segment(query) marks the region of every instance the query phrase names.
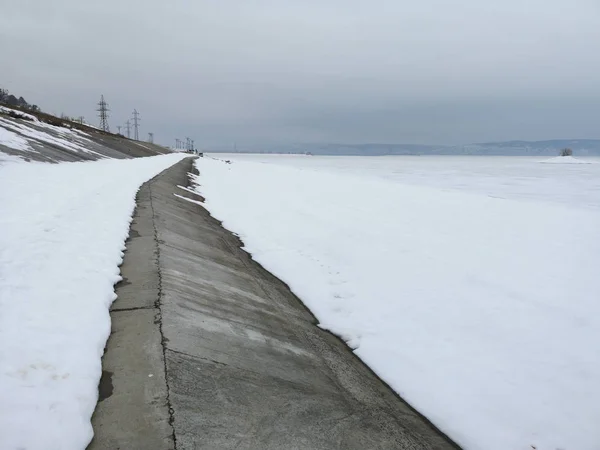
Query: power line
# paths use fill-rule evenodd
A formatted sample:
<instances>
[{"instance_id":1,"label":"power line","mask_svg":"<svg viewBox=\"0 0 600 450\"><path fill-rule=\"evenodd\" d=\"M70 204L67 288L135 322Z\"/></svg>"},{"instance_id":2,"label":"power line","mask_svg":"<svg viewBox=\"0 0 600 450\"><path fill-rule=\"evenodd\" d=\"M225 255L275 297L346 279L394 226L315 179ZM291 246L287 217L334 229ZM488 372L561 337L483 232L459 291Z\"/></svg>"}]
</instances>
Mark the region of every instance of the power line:
<instances>
[{"instance_id":1,"label":"power line","mask_svg":"<svg viewBox=\"0 0 600 450\"><path fill-rule=\"evenodd\" d=\"M101 99L98 103L98 108L97 110L99 114L100 122L100 127L104 132L109 132L108 115L109 110L107 102L105 100L103 95L101 95Z\"/></svg>"},{"instance_id":2,"label":"power line","mask_svg":"<svg viewBox=\"0 0 600 450\"><path fill-rule=\"evenodd\" d=\"M190 152L194 151L194 140L186 136L185 140L177 138L175 140L175 148L185 150Z\"/></svg>"},{"instance_id":3,"label":"power line","mask_svg":"<svg viewBox=\"0 0 600 450\"><path fill-rule=\"evenodd\" d=\"M132 114L133 116L134 137L135 140L139 140L139 124L140 120L139 113L135 108Z\"/></svg>"},{"instance_id":4,"label":"power line","mask_svg":"<svg viewBox=\"0 0 600 450\"><path fill-rule=\"evenodd\" d=\"M127 138L129 138L131 137L130 134L131 127L130 120L127 120L125 123L126 132L127 134Z\"/></svg>"}]
</instances>

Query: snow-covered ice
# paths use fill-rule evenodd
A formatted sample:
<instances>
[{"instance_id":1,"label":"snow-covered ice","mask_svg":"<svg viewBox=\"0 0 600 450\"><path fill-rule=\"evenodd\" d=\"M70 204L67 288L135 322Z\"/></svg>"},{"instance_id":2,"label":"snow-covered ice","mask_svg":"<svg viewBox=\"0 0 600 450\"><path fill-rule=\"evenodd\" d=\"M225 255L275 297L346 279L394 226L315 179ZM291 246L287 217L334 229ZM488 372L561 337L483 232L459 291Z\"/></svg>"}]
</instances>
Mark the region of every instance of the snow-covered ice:
<instances>
[{"instance_id":1,"label":"snow-covered ice","mask_svg":"<svg viewBox=\"0 0 600 450\"><path fill-rule=\"evenodd\" d=\"M600 446L600 350L600 231L600 164L570 166L541 164L530 158L452 157L394 157L374 158L215 155L199 159L198 191L206 198L205 207L240 237L254 258L290 285L321 322L321 326L343 337L359 356L403 397L464 448L471 450L597 450ZM232 165L217 159L231 159Z\"/></svg>"},{"instance_id":2,"label":"snow-covered ice","mask_svg":"<svg viewBox=\"0 0 600 450\"><path fill-rule=\"evenodd\" d=\"M110 330L109 306L115 298L113 284L119 280L119 268L138 189L141 184L183 157L174 154L137 159L55 164L31 163L15 163L0 166L0 342L0 445L0 449L55 450L84 449L92 437L91 416L96 404L103 349Z\"/></svg>"}]
</instances>

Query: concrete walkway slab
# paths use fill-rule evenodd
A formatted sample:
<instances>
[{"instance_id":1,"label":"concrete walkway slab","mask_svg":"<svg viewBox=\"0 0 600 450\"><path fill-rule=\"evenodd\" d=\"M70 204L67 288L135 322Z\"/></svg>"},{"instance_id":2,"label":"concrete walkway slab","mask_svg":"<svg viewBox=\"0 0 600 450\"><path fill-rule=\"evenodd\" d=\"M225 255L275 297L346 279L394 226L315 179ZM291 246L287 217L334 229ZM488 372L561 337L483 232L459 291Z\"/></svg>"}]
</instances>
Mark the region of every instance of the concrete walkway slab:
<instances>
[{"instance_id":1,"label":"concrete walkway slab","mask_svg":"<svg viewBox=\"0 0 600 450\"><path fill-rule=\"evenodd\" d=\"M123 279L116 287L118 298L113 304L111 310L111 335L107 343L103 360L103 372L100 384L100 397L92 420L95 436L88 448L95 450L137 449L154 450L170 450L175 448L168 401L164 355L160 325L160 311L158 301L160 294L160 281L158 265L158 249L156 241L149 186L147 182L138 192L136 210L130 231L121 271Z\"/></svg>"},{"instance_id":2,"label":"concrete walkway slab","mask_svg":"<svg viewBox=\"0 0 600 450\"><path fill-rule=\"evenodd\" d=\"M90 448L157 449L361 449L448 449L457 447L401 399L356 357L341 340L317 327L315 318L281 281L265 270L243 251L239 239L223 228L205 209L174 194L197 200L202 198L176 187L189 185L188 172L192 171L192 160L182 161L147 183L140 192L136 214L122 272L129 284L117 286L118 299L112 310L114 332L109 341L104 359L105 370L113 372L112 396L100 402L93 421L96 436ZM159 370L162 364L162 373L149 378L147 372ZM141 427L140 420L128 420L135 414L145 418ZM150 386L164 381L159 391ZM106 419L112 413L123 419ZM157 318L150 323L149 314Z\"/></svg>"}]
</instances>

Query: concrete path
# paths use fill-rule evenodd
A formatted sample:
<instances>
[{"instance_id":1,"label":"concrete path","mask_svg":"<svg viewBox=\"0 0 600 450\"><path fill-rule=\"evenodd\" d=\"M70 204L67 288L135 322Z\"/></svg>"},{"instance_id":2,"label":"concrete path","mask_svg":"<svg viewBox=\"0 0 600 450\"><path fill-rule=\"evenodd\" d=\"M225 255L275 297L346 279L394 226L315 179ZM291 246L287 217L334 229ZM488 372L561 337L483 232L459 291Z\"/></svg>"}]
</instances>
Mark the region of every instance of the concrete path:
<instances>
[{"instance_id":1,"label":"concrete path","mask_svg":"<svg viewBox=\"0 0 600 450\"><path fill-rule=\"evenodd\" d=\"M93 418L95 437L89 448L93 450L236 449L240 450L347 449L446 449L458 448L382 383L338 338L316 327L316 320L282 282L263 269L240 248L241 242L198 204L175 196L180 195L197 202L203 199L176 186L188 186L188 172L192 171L192 160L187 158L142 186L122 269L124 279L117 287L118 298L112 309L113 328L103 361L104 372L100 387L100 400Z\"/></svg>"}]
</instances>

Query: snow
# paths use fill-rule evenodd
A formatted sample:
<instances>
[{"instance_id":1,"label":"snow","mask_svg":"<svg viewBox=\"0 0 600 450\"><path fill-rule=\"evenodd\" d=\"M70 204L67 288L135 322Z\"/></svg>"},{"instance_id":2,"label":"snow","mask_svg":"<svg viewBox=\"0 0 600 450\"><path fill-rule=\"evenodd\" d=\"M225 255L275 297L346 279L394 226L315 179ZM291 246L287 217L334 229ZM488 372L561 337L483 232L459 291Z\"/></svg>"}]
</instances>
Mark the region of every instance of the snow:
<instances>
[{"instance_id":1,"label":"snow","mask_svg":"<svg viewBox=\"0 0 600 450\"><path fill-rule=\"evenodd\" d=\"M182 155L165 155L138 159L55 164L17 163L0 166L0 323L0 399L0 449L55 450L84 449L93 436L90 420L96 404L98 384L101 373L101 357L110 329L109 307L115 298L113 285L120 279L119 268L134 206L136 192L141 184L181 159Z\"/></svg>"},{"instance_id":2,"label":"snow","mask_svg":"<svg viewBox=\"0 0 600 450\"><path fill-rule=\"evenodd\" d=\"M200 201L191 199L187 197L176 194L173 195L178 198L179 198L188 202L197 204L202 206L204 204Z\"/></svg>"},{"instance_id":3,"label":"snow","mask_svg":"<svg viewBox=\"0 0 600 450\"><path fill-rule=\"evenodd\" d=\"M0 106L0 113L8 114L13 113L26 118L31 121L38 122L38 121L37 117L28 113L23 112L17 109L15 109L3 106Z\"/></svg>"},{"instance_id":4,"label":"snow","mask_svg":"<svg viewBox=\"0 0 600 450\"><path fill-rule=\"evenodd\" d=\"M596 276L600 261L600 164L573 167L542 165L528 158L448 157L325 158L226 155L232 164L210 158L197 159L199 192L206 199L204 206L242 239L248 252L269 270L284 280L315 314L323 327L343 337L359 356L400 395L467 450L591 450L600 448L600 391L596 385L600 375L600 277Z\"/></svg>"},{"instance_id":5,"label":"snow","mask_svg":"<svg viewBox=\"0 0 600 450\"><path fill-rule=\"evenodd\" d=\"M90 149L91 141L88 134L80 130L53 125L40 121L34 116L18 111L14 111L19 114L28 117L32 120L17 120L10 118L0 116L0 144L14 150L33 152L38 153L34 148L35 144L44 143L78 153L83 153L92 154L104 159L101 154ZM6 113L13 110L5 107L0 107L0 113ZM9 158L4 155L1 161L5 161Z\"/></svg>"},{"instance_id":6,"label":"snow","mask_svg":"<svg viewBox=\"0 0 600 450\"><path fill-rule=\"evenodd\" d=\"M7 154L0 152L0 166L7 163L15 163L24 162L22 161L24 160L17 156Z\"/></svg>"},{"instance_id":7,"label":"snow","mask_svg":"<svg viewBox=\"0 0 600 450\"><path fill-rule=\"evenodd\" d=\"M0 126L0 144L13 149L24 151L34 151L29 144L27 140L16 133Z\"/></svg>"},{"instance_id":8,"label":"snow","mask_svg":"<svg viewBox=\"0 0 600 450\"><path fill-rule=\"evenodd\" d=\"M18 122L5 119L0 117L0 130L4 130L14 134L16 132L30 140L44 142L71 150L77 152L94 154L104 158L104 156L87 148L86 145L89 141L82 132L76 133L72 130L40 122L34 124L44 130L38 130L26 122ZM76 138L80 143L75 142Z\"/></svg>"},{"instance_id":9,"label":"snow","mask_svg":"<svg viewBox=\"0 0 600 450\"><path fill-rule=\"evenodd\" d=\"M590 164L590 162L575 158L575 157L568 155L564 156L560 156L554 157L544 161L541 162L543 163L562 164Z\"/></svg>"}]
</instances>

